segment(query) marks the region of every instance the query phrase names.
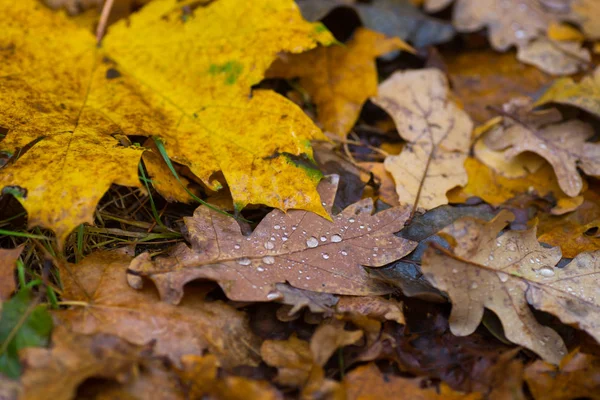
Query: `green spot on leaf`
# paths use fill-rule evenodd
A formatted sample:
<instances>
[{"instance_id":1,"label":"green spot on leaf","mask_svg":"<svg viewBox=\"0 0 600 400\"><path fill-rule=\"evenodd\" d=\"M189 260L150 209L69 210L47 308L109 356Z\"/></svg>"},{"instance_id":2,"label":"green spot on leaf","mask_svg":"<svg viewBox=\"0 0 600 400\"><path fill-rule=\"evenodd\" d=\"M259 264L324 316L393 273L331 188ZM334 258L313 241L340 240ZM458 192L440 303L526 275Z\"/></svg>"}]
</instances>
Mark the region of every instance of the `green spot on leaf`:
<instances>
[{"instance_id":1,"label":"green spot on leaf","mask_svg":"<svg viewBox=\"0 0 600 400\"><path fill-rule=\"evenodd\" d=\"M216 64L212 64L209 68L209 72L211 75L224 74L225 76L225 84L231 85L235 83L243 70L243 65L236 61L230 61L220 65Z\"/></svg>"},{"instance_id":2,"label":"green spot on leaf","mask_svg":"<svg viewBox=\"0 0 600 400\"><path fill-rule=\"evenodd\" d=\"M309 155L304 153L298 156L287 152L284 152L280 154L285 158L287 162L295 166L304 170L311 180L318 182L323 178L323 175L316 165L313 159Z\"/></svg>"}]
</instances>

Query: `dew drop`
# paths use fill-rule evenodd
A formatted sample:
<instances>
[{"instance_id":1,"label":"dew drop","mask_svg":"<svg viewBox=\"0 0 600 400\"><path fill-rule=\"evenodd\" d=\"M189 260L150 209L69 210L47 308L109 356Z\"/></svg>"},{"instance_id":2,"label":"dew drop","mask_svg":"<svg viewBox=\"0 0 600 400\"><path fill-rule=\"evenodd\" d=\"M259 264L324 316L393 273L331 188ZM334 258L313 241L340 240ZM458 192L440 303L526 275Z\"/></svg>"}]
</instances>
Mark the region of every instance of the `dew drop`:
<instances>
[{"instance_id":1,"label":"dew drop","mask_svg":"<svg viewBox=\"0 0 600 400\"><path fill-rule=\"evenodd\" d=\"M257 271L260 272L262 272L266 270L264 268L259 266L258 268L257 266Z\"/></svg>"},{"instance_id":2,"label":"dew drop","mask_svg":"<svg viewBox=\"0 0 600 400\"><path fill-rule=\"evenodd\" d=\"M266 264L274 264L275 260L274 257L270 256L266 256L262 258L262 261Z\"/></svg>"},{"instance_id":3,"label":"dew drop","mask_svg":"<svg viewBox=\"0 0 600 400\"><path fill-rule=\"evenodd\" d=\"M476 282L472 282L470 286L471 289L476 289L478 288L478 284Z\"/></svg>"},{"instance_id":4,"label":"dew drop","mask_svg":"<svg viewBox=\"0 0 600 400\"><path fill-rule=\"evenodd\" d=\"M317 247L319 242L318 241L315 237L309 237L311 238L307 239L306 244L309 248L313 248Z\"/></svg>"},{"instance_id":5,"label":"dew drop","mask_svg":"<svg viewBox=\"0 0 600 400\"><path fill-rule=\"evenodd\" d=\"M494 260L494 257L491 253L488 258L491 262L492 261Z\"/></svg>"},{"instance_id":6,"label":"dew drop","mask_svg":"<svg viewBox=\"0 0 600 400\"><path fill-rule=\"evenodd\" d=\"M275 225L272 227L276 230L280 230L281 228L281 226L279 225Z\"/></svg>"},{"instance_id":7,"label":"dew drop","mask_svg":"<svg viewBox=\"0 0 600 400\"><path fill-rule=\"evenodd\" d=\"M311 278L308 276L306 276L306 280L310 280Z\"/></svg>"},{"instance_id":8,"label":"dew drop","mask_svg":"<svg viewBox=\"0 0 600 400\"><path fill-rule=\"evenodd\" d=\"M323 243L324 242L328 240L327 239L325 236L321 236L320 239Z\"/></svg>"},{"instance_id":9,"label":"dew drop","mask_svg":"<svg viewBox=\"0 0 600 400\"><path fill-rule=\"evenodd\" d=\"M533 258L532 258L528 260L530 261L529 262L532 264L536 263L535 262Z\"/></svg>"},{"instance_id":10,"label":"dew drop","mask_svg":"<svg viewBox=\"0 0 600 400\"><path fill-rule=\"evenodd\" d=\"M282 236L282 241L284 242L288 240L288 237L284 236L283 238Z\"/></svg>"},{"instance_id":11,"label":"dew drop","mask_svg":"<svg viewBox=\"0 0 600 400\"><path fill-rule=\"evenodd\" d=\"M283 295L279 292L272 292L268 293L267 296L266 296L268 300L273 300L278 299L283 297Z\"/></svg>"},{"instance_id":12,"label":"dew drop","mask_svg":"<svg viewBox=\"0 0 600 400\"><path fill-rule=\"evenodd\" d=\"M264 243L264 247L269 250L273 249L275 245L271 242L269 241Z\"/></svg>"},{"instance_id":13,"label":"dew drop","mask_svg":"<svg viewBox=\"0 0 600 400\"><path fill-rule=\"evenodd\" d=\"M236 244L235 246L234 244L234 249L237 249L235 250L240 249L240 245Z\"/></svg>"},{"instance_id":14,"label":"dew drop","mask_svg":"<svg viewBox=\"0 0 600 400\"><path fill-rule=\"evenodd\" d=\"M497 273L497 274L501 282L507 282L509 277L506 273L500 272Z\"/></svg>"},{"instance_id":15,"label":"dew drop","mask_svg":"<svg viewBox=\"0 0 600 400\"><path fill-rule=\"evenodd\" d=\"M510 243L507 245L507 249L512 252L516 251L516 245L514 243Z\"/></svg>"},{"instance_id":16,"label":"dew drop","mask_svg":"<svg viewBox=\"0 0 600 400\"><path fill-rule=\"evenodd\" d=\"M337 242L341 242L342 241L342 237L340 235L336 234L335 234L331 237L331 241L337 243Z\"/></svg>"},{"instance_id":17,"label":"dew drop","mask_svg":"<svg viewBox=\"0 0 600 400\"><path fill-rule=\"evenodd\" d=\"M458 269L454 268L453 267L452 272L456 274L457 272L458 274Z\"/></svg>"},{"instance_id":18,"label":"dew drop","mask_svg":"<svg viewBox=\"0 0 600 400\"><path fill-rule=\"evenodd\" d=\"M341 253L343 256L347 256L349 254L345 251L341 251Z\"/></svg>"},{"instance_id":19,"label":"dew drop","mask_svg":"<svg viewBox=\"0 0 600 400\"><path fill-rule=\"evenodd\" d=\"M351 219L350 217L348 221L351 223L354 223L355 222L355 218L351 217Z\"/></svg>"},{"instance_id":20,"label":"dew drop","mask_svg":"<svg viewBox=\"0 0 600 400\"><path fill-rule=\"evenodd\" d=\"M364 229L366 227L364 225L360 225L359 227L360 229Z\"/></svg>"},{"instance_id":21,"label":"dew drop","mask_svg":"<svg viewBox=\"0 0 600 400\"><path fill-rule=\"evenodd\" d=\"M322 255L323 259L329 259L330 256L328 255L330 254L324 253Z\"/></svg>"},{"instance_id":22,"label":"dew drop","mask_svg":"<svg viewBox=\"0 0 600 400\"><path fill-rule=\"evenodd\" d=\"M245 257L244 257L237 260L237 263L241 265L249 265L251 264L251 260L249 258Z\"/></svg>"}]
</instances>

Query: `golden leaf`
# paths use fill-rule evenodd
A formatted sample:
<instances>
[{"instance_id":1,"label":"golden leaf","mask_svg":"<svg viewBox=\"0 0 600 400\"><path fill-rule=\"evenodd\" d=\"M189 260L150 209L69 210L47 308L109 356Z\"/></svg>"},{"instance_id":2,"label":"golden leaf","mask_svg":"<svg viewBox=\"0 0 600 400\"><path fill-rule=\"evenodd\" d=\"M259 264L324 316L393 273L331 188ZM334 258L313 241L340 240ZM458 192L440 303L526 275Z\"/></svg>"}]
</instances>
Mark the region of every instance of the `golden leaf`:
<instances>
[{"instance_id":1,"label":"golden leaf","mask_svg":"<svg viewBox=\"0 0 600 400\"><path fill-rule=\"evenodd\" d=\"M32 0L14 1L1 0L0 8L4 29L0 42L0 55L4 58L0 68L0 122L9 130L0 150L14 152L28 145L33 146L0 173L0 186L20 186L26 192L19 200L28 212L30 225L51 228L56 232L60 246L74 227L84 222L93 223L93 211L100 198L112 183L140 187L136 169L142 150L121 147L111 134L161 136L172 159L188 166L195 175L214 190L220 186L210 176L222 170L238 209L254 202L284 209L303 208L325 215L315 188L321 176L312 163L311 139L323 138L322 134L297 106L272 91L255 91L250 99L251 87L262 79L265 71L280 51L299 52L334 41L323 25L305 22L292 0L262 0L243 7L235 0L220 0L198 8L184 18L177 0L156 0L127 20L113 25L99 48L91 34L59 14L54 14Z\"/></svg>"},{"instance_id":2,"label":"golden leaf","mask_svg":"<svg viewBox=\"0 0 600 400\"><path fill-rule=\"evenodd\" d=\"M300 77L300 84L311 96L317 107L318 119L323 129L345 137L356 121L364 103L370 97L376 95L378 82L375 58L394 50L415 51L398 37L388 38L383 34L359 27L352 39L344 46L336 46L322 47L303 54L289 56L285 55L276 60L267 73L267 77L291 78Z\"/></svg>"}]
</instances>

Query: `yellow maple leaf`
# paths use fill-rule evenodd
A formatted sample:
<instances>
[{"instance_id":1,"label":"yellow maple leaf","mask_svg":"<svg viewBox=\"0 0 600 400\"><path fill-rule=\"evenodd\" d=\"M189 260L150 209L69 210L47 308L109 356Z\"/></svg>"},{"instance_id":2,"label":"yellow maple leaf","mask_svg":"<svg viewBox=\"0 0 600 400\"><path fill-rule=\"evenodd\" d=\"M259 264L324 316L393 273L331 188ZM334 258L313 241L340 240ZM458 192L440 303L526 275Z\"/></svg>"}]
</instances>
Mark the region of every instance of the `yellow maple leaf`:
<instances>
[{"instance_id":1,"label":"yellow maple leaf","mask_svg":"<svg viewBox=\"0 0 600 400\"><path fill-rule=\"evenodd\" d=\"M344 138L357 120L364 103L368 98L377 94L377 72L375 58L395 50L415 51L409 45L397 37L389 38L382 34L365 28L359 28L346 46L321 47L302 54L291 56L285 55L276 60L267 72L267 77L291 78L300 77L300 84L311 96L317 107L319 121L324 129Z\"/></svg>"},{"instance_id":2,"label":"yellow maple leaf","mask_svg":"<svg viewBox=\"0 0 600 400\"><path fill-rule=\"evenodd\" d=\"M84 222L91 223L95 206L111 183L139 187L136 169L142 150L122 147L111 135L115 133L162 137L172 159L186 165L212 189L220 187L211 175L222 170L238 209L252 202L285 209L302 208L326 215L315 189L321 174L312 167L311 139L323 138L321 131L291 102L273 92L251 90L280 51L300 52L335 40L322 25L305 22L292 0L262 0L243 4L235 0L221 0L184 12L187 3L174 0L156 0L129 19L113 25L99 49L91 34L62 16L51 12L32 0L18 1L0 0L0 19L4 25L0 41L0 93L0 125L9 129L0 150L14 152L28 144L32 147L0 172L0 187L19 186L23 195L19 199L28 212L30 226L42 226L55 230L60 246L74 227Z\"/></svg>"}]
</instances>

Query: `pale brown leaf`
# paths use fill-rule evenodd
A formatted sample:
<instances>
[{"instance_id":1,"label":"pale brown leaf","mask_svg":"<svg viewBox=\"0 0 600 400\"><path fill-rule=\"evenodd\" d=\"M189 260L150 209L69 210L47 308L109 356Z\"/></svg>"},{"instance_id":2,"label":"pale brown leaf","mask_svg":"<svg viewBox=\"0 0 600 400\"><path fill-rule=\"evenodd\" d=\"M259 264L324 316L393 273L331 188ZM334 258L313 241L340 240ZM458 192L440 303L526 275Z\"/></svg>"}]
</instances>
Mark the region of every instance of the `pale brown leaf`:
<instances>
[{"instance_id":1,"label":"pale brown leaf","mask_svg":"<svg viewBox=\"0 0 600 400\"><path fill-rule=\"evenodd\" d=\"M15 276L14 277L15 271L16 263L25 245L22 245L13 249L0 249L0 302L8 299L14 291L16 287Z\"/></svg>"},{"instance_id":2,"label":"pale brown leaf","mask_svg":"<svg viewBox=\"0 0 600 400\"><path fill-rule=\"evenodd\" d=\"M530 349L549 362L558 363L566 353L566 348L560 336L550 328L539 324L533 315L526 300L526 293L536 287L544 287L557 273L554 267L561 258L560 248L545 249L537 242L534 228L527 231L509 231L498 237L499 232L515 217L510 212L503 210L489 223L473 218L467 217L457 221L442 231L453 246L453 253L440 249L429 248L425 253L422 260L422 269L428 280L437 288L448 293L453 305L449 321L451 330L455 335L464 336L473 333L481 321L485 307L500 317L506 337L513 342Z\"/></svg>"},{"instance_id":3,"label":"pale brown leaf","mask_svg":"<svg viewBox=\"0 0 600 400\"><path fill-rule=\"evenodd\" d=\"M407 204L428 209L447 203L446 192L456 186L464 186L467 182L467 175L463 165L468 153L471 133L473 124L468 115L448 98L448 82L443 73L436 69L422 69L395 73L380 85L378 95L372 100L392 116L401 137L409 142L398 156L388 156L385 161L385 167L394 177L400 204Z\"/></svg>"}]
</instances>

